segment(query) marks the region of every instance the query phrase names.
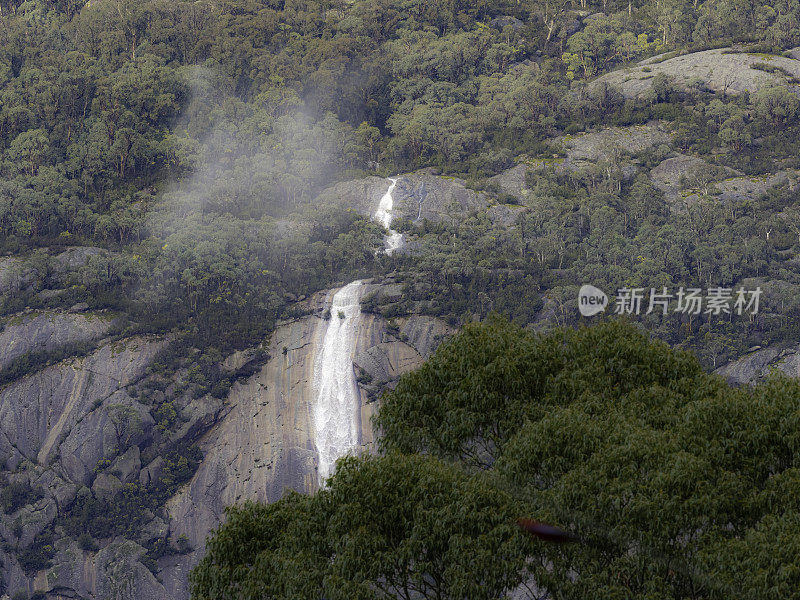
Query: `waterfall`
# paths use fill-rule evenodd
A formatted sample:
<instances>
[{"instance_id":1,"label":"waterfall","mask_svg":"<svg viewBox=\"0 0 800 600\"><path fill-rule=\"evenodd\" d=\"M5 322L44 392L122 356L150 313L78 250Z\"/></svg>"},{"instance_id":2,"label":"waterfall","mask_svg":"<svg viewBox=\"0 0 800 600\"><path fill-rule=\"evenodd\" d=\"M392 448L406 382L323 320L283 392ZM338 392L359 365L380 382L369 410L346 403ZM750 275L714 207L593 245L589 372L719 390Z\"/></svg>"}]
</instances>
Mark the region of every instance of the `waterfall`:
<instances>
[{"instance_id":1,"label":"waterfall","mask_svg":"<svg viewBox=\"0 0 800 600\"><path fill-rule=\"evenodd\" d=\"M390 255L402 245L403 238L402 234L390 228L391 222L393 217L392 213L393 209L393 198L392 193L397 183L398 179L394 178L390 178L391 184L387 191L381 199L377 210L373 216L374 220L378 221L389 231L389 235L385 237L385 254Z\"/></svg>"},{"instance_id":2,"label":"waterfall","mask_svg":"<svg viewBox=\"0 0 800 600\"><path fill-rule=\"evenodd\" d=\"M319 457L319 475L321 483L331 474L336 460L359 445L360 403L353 368L353 356L361 315L360 307L361 281L355 281L338 290L333 296L330 307L330 315L321 348L317 354L314 371L315 395L314 425L315 429L315 441Z\"/></svg>"},{"instance_id":3,"label":"waterfall","mask_svg":"<svg viewBox=\"0 0 800 600\"><path fill-rule=\"evenodd\" d=\"M333 295L329 309L330 317L324 325L325 329L314 363L313 387L314 400L313 419L318 460L318 472L320 483L330 476L337 459L358 447L360 423L360 399L353 367L353 356L361 322L360 300L363 288L361 280L357 280L341 288ZM402 234L390 228L392 219L393 201L392 194L398 179L390 179L391 185L381 200L373 218L390 230L384 241L386 254L390 254L402 245Z\"/></svg>"}]
</instances>

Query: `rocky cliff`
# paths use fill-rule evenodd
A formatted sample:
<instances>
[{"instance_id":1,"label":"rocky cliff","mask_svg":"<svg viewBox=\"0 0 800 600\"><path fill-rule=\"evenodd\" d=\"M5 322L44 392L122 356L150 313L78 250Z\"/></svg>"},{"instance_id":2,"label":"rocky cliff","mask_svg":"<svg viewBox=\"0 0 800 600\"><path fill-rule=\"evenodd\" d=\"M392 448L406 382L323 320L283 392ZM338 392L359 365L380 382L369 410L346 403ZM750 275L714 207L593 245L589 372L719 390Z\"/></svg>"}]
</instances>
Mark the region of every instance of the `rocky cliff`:
<instances>
[{"instance_id":1,"label":"rocky cliff","mask_svg":"<svg viewBox=\"0 0 800 600\"><path fill-rule=\"evenodd\" d=\"M737 95L747 91L752 93L766 86L781 85L796 89L796 78L800 73L800 60L792 56L776 56L747 52L734 48L722 48L674 56L675 53L648 58L637 65L611 72L596 79L592 84L593 88L606 84L616 87L627 98L642 98L651 92L655 75L662 73L671 78L677 87L686 88L699 85L711 90L725 94Z\"/></svg>"},{"instance_id":2,"label":"rocky cliff","mask_svg":"<svg viewBox=\"0 0 800 600\"><path fill-rule=\"evenodd\" d=\"M393 213L396 217L412 220L427 219L436 222L455 218L471 211L484 209L490 204L486 194L468 188L465 181L458 178L437 176L431 169L400 175L393 193L394 202ZM326 204L353 209L366 216L372 216L382 195L386 193L389 180L376 177L369 177L363 179L339 183L325 190L317 200L320 204Z\"/></svg>"},{"instance_id":3,"label":"rocky cliff","mask_svg":"<svg viewBox=\"0 0 800 600\"><path fill-rule=\"evenodd\" d=\"M225 506L249 500L275 501L288 489L310 493L317 488L317 459L311 415L314 401L312 387L314 359L325 328L324 312L335 290L316 295L305 304L314 314L279 325L269 344L270 359L255 376L233 387L226 401L225 417L200 441L204 459L191 481L168 505L171 537L186 536L195 551L184 557L168 557L159 562L166 588L174 599L187 598L186 573L201 557L205 538L223 519ZM451 330L439 320L430 317L414 316L397 320L399 330L391 334L384 318L368 313L362 316L353 358L357 368L368 374L372 384L384 384L421 364L425 357ZM370 419L376 406L363 385L360 389L361 403L361 444L367 451L374 440ZM378 286L367 284L366 294Z\"/></svg>"},{"instance_id":4,"label":"rocky cliff","mask_svg":"<svg viewBox=\"0 0 800 600\"><path fill-rule=\"evenodd\" d=\"M1 533L5 543L1 552L4 590L12 593L57 592L65 597L108 597L113 574L103 565L119 568L121 559L110 557L133 542L109 539L95 556L80 550L64 533L59 518L83 495L102 495L109 487L122 486L125 476L123 468L115 475L96 475L103 460L121 467L120 455L138 459L138 446L151 436L154 423L149 410L128 392L145 375L148 365L167 342L163 338L142 336L105 342L84 356L71 358L30 373L0 389L0 460L10 474L4 488L16 490L22 501L10 494L4 497ZM105 315L39 315L8 325L3 332L11 353L20 351L20 346L38 347L42 344L69 343L100 335L111 323ZM38 571L29 553L19 551L36 543L39 536L52 537L53 567ZM56 335L46 335L48 328L60 323L65 327ZM30 340L16 337L26 330L32 334ZM160 597L146 594L136 598Z\"/></svg>"},{"instance_id":5,"label":"rocky cliff","mask_svg":"<svg viewBox=\"0 0 800 600\"><path fill-rule=\"evenodd\" d=\"M715 372L723 377L731 383L740 385L757 383L768 376L777 374L800 379L800 346L772 345L764 348L758 347L752 348L746 355L719 368Z\"/></svg>"},{"instance_id":6,"label":"rocky cliff","mask_svg":"<svg viewBox=\"0 0 800 600\"><path fill-rule=\"evenodd\" d=\"M202 556L206 536L223 521L225 506L249 500L275 501L288 489L311 493L318 487L317 460L312 417L314 361L328 321L333 288L296 302L294 313L306 315L281 323L259 351L270 357L247 376L239 377L223 398L191 395L185 386L189 364L170 376L159 373L160 353L169 351L171 339L157 336L124 336L124 322L115 313L91 311L81 304L68 309L25 311L0 320L0 373L7 383L0 388L0 457L5 475L0 475L1 597L40 595L45 598L187 600L187 574ZM359 441L362 451L369 451L375 440L371 422L380 392L395 383L398 376L418 366L453 329L434 317L413 314L388 320L376 313L362 313L351 360L359 383ZM487 206L485 195L467 188L463 182L423 172L400 177L394 214L411 219L445 219ZM0 268L0 293L13 294L20 290L55 298L69 283L70 274L105 251L75 247L52 257L47 266L30 259L3 259ZM336 185L320 199L370 215L389 185L378 177ZM389 280L364 282L362 297L402 298L400 285ZM197 445L202 457L186 484L168 487L186 466L185 447ZM231 355L222 363L227 372L236 374L253 362L256 348ZM146 504L145 499L168 490L172 496L159 506ZM91 536L78 536L74 521L90 522Z\"/></svg>"}]
</instances>

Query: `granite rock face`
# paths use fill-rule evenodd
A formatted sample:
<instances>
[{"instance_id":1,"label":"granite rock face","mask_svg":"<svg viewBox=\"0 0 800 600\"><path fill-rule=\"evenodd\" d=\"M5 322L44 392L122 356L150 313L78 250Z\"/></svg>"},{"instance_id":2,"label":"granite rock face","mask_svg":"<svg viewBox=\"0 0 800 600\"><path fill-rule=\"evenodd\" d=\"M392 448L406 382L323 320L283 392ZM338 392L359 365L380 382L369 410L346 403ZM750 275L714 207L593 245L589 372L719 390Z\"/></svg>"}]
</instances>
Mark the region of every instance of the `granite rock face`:
<instances>
[{"instance_id":1,"label":"granite rock face","mask_svg":"<svg viewBox=\"0 0 800 600\"><path fill-rule=\"evenodd\" d=\"M711 169L710 165L700 158L681 154L666 159L650 171L650 178L654 185L666 194L669 199L676 199L679 195L681 178L688 177L693 173Z\"/></svg>"},{"instance_id":2,"label":"granite rock face","mask_svg":"<svg viewBox=\"0 0 800 600\"><path fill-rule=\"evenodd\" d=\"M488 205L488 199L485 194L467 188L464 181L458 178L442 177L423 171L404 175L399 178L393 194L395 211L397 215L413 221L427 219L436 222L450 222L458 220L470 212L484 210Z\"/></svg>"},{"instance_id":3,"label":"granite rock face","mask_svg":"<svg viewBox=\"0 0 800 600\"><path fill-rule=\"evenodd\" d=\"M393 211L395 216L412 220L427 219L438 222L476 210L484 209L488 204L485 194L468 189L462 179L438 176L427 170L396 176L398 181L393 193L394 206ZM339 183L323 191L317 198L318 203L352 209L365 216L372 216L377 209L381 198L387 191L391 183L388 178L368 177L362 179Z\"/></svg>"},{"instance_id":4,"label":"granite rock face","mask_svg":"<svg viewBox=\"0 0 800 600\"><path fill-rule=\"evenodd\" d=\"M349 208L365 216L371 216L377 208L381 198L387 191L391 183L388 179L372 176L361 179L341 182L324 190L317 198L318 204Z\"/></svg>"},{"instance_id":5,"label":"granite rock face","mask_svg":"<svg viewBox=\"0 0 800 600\"><path fill-rule=\"evenodd\" d=\"M288 298L309 315L282 323L263 347L271 358L253 374L234 383L226 398L180 396L175 381L149 388L153 359L170 343L161 337L141 336L112 341L116 320L112 313L92 313L79 305L68 311L29 311L5 318L0 329L0 368L26 356L47 358L53 350L78 353L53 365L46 362L0 388L0 460L8 477L0 483L27 486L36 492L24 506L15 506L11 514L0 514L0 534L10 548L26 547L43 535L55 534L50 567L32 573L15 551L0 550L1 589L10 593L44 593L46 597L97 600L107 598L188 599L188 572L202 555L206 536L223 521L225 506L249 500L275 501L288 489L311 493L318 487L317 458L312 418L314 362L328 322L323 318L335 289L305 298ZM392 386L400 374L417 367L452 330L436 318L417 315L394 318L391 324L378 315L363 312L352 353L354 375L369 374L360 389L360 447L367 452L374 441L371 420L380 391ZM130 540L120 536L80 542L63 531L60 518L78 502L113 502L123 490L156 485L170 465L156 450L171 441L197 443L204 457L194 475L161 509L147 512ZM448 218L448 212L484 206L482 196L464 187L463 183L423 173L410 176L402 186L406 209L398 208L398 215L418 216L421 203L424 218ZM336 186L328 201L353 203L350 207L371 216L391 183L386 179L370 178ZM91 260L104 260L105 250L74 248L48 259L49 285ZM167 401L172 402L180 418L168 432L156 427L154 408ZM254 348L232 354L223 363L230 372L241 370L262 352ZM169 553L156 561L145 557L148 547L165 541L174 549L188 544L189 554ZM364 283L364 294L373 291L402 301L402 285ZM12 285L25 284L18 277Z\"/></svg>"},{"instance_id":6,"label":"granite rock face","mask_svg":"<svg viewBox=\"0 0 800 600\"><path fill-rule=\"evenodd\" d=\"M800 378L800 345L787 347L771 346L753 351L740 358L730 362L714 371L724 377L728 382L736 385L755 384L767 377L774 374L781 374L789 377Z\"/></svg>"},{"instance_id":7,"label":"granite rock face","mask_svg":"<svg viewBox=\"0 0 800 600\"><path fill-rule=\"evenodd\" d=\"M206 536L223 521L225 506L250 500L271 501L279 499L287 489L308 493L318 488L317 461L312 418L314 361L327 324L321 315L335 290L312 298L316 314L282 324L273 335L269 347L270 359L256 375L233 387L226 401L226 415L200 441L205 458L190 483L168 502L170 535L176 538L184 534L195 552L183 557L167 557L159 562L165 586L174 599L187 599L186 574L200 558ZM416 316L399 319L397 336L388 333L385 319L364 312L353 352L354 365L370 373L374 381L386 382L422 364L424 359L451 330L436 318ZM365 389L361 389L360 443L366 452L374 441L370 420L376 405L371 402Z\"/></svg>"},{"instance_id":8,"label":"granite rock face","mask_svg":"<svg viewBox=\"0 0 800 600\"><path fill-rule=\"evenodd\" d=\"M64 312L46 311L26 313L6 318L0 333L0 369L4 368L15 359L32 352L49 352L70 345L98 340L107 334L115 324L114 315L109 313L91 313L79 314Z\"/></svg>"},{"instance_id":9,"label":"granite rock face","mask_svg":"<svg viewBox=\"0 0 800 600\"><path fill-rule=\"evenodd\" d=\"M76 246L67 249L54 257L52 261L54 271L59 274L63 274L75 270L88 264L90 260L96 257L107 257L111 255L109 251L101 248L81 246Z\"/></svg>"},{"instance_id":10,"label":"granite rock face","mask_svg":"<svg viewBox=\"0 0 800 600\"><path fill-rule=\"evenodd\" d=\"M147 338L132 338L124 341L106 344L88 356L59 363L27 376L8 385L0 390L0 460L18 462L24 458L46 466L59 454L61 464L74 480L82 481L103 455L101 449L114 442L110 425L115 405L122 404L134 407L136 403L125 394L124 388L142 376L146 367L156 352L163 347L164 341ZM86 448L91 442L92 450Z\"/></svg>"},{"instance_id":11,"label":"granite rock face","mask_svg":"<svg viewBox=\"0 0 800 600\"><path fill-rule=\"evenodd\" d=\"M490 182L496 184L501 190L518 198L523 198L527 189L526 183L527 173L529 169L528 165L524 164L518 164L489 179Z\"/></svg>"},{"instance_id":12,"label":"granite rock face","mask_svg":"<svg viewBox=\"0 0 800 600\"><path fill-rule=\"evenodd\" d=\"M26 290L31 288L37 277L36 271L31 267L27 263L24 259L16 257L2 257L0 260L0 295L7 294L12 294L22 290Z\"/></svg>"},{"instance_id":13,"label":"granite rock face","mask_svg":"<svg viewBox=\"0 0 800 600\"><path fill-rule=\"evenodd\" d=\"M644 125L635 125L627 127L608 127L599 131L570 135L559 136L551 140L550 144L563 147L567 155L565 163L575 167L587 162L595 162L607 156L613 152L622 152L630 154L634 154L662 144L670 144L672 140L672 134L668 132L660 122L652 122Z\"/></svg>"},{"instance_id":14,"label":"granite rock face","mask_svg":"<svg viewBox=\"0 0 800 600\"><path fill-rule=\"evenodd\" d=\"M28 547L39 534L55 534L52 567L33 573L22 568L14 552L0 556L3 587L12 594L42 592L49 598L168 598L149 570L139 560L146 550L125 539L101 541L98 553L82 550L61 530L56 519L81 496L108 497L127 482L139 477L139 445L150 439L154 422L148 410L129 394L129 388L142 378L156 353L168 343L160 337L140 336L117 341L105 341L85 357L74 357L30 373L0 388L0 457L11 484L22 485L38 491L30 503L14 509L11 514L0 514L0 535L14 547ZM83 335L100 336L109 327L110 319L93 319L94 315L43 314L6 327L3 334L17 340L23 331L32 331L30 343L54 344L65 343ZM113 461L112 473L95 473L100 460ZM64 332L49 331L60 324L64 326ZM86 331L77 329L86 322Z\"/></svg>"},{"instance_id":15,"label":"granite rock face","mask_svg":"<svg viewBox=\"0 0 800 600\"><path fill-rule=\"evenodd\" d=\"M625 155L633 155L651 149L663 146L670 147L673 136L661 122L653 121L646 124L623 127L610 127L599 130L571 135L561 135L547 140L556 153L553 158L525 158L524 161L487 180L504 192L511 195L524 202L528 195L527 180L528 174L535 176L543 171L552 170L558 173L577 172L593 167L608 157L612 157L622 165L622 175L625 180L631 179L640 169L634 162L625 160ZM499 221L507 226L513 222L501 215ZM490 213L496 208L492 206Z\"/></svg>"},{"instance_id":16,"label":"granite rock face","mask_svg":"<svg viewBox=\"0 0 800 600\"><path fill-rule=\"evenodd\" d=\"M788 79L800 77L800 60L791 57L756 54L736 51L729 47L686 54L671 58L655 57L644 60L634 67L617 70L600 77L591 84L590 89L605 84L615 87L627 98L642 98L651 92L653 79L656 74L663 73L672 79L677 87L685 89L698 83L710 90L726 94L737 95L747 90L752 93L766 86L783 85L793 89L798 87ZM767 72L758 68L759 63L774 68L776 72Z\"/></svg>"}]
</instances>

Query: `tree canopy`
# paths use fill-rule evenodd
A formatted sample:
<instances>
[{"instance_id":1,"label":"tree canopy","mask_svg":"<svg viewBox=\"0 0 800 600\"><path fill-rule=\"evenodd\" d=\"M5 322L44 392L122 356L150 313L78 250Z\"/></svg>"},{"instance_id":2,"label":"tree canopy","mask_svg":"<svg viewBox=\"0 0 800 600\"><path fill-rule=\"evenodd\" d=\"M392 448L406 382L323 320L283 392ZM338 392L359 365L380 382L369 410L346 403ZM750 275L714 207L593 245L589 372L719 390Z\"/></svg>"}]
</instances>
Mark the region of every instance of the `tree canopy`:
<instances>
[{"instance_id":1,"label":"tree canopy","mask_svg":"<svg viewBox=\"0 0 800 600\"><path fill-rule=\"evenodd\" d=\"M385 396L375 421L381 432L381 455L341 459L327 487L309 498L292 495L273 505L232 508L192 576L194 598L225 598L244 588L261 598L363 597L488 598L511 597L579 599L590 597L627 598L797 598L800 587L793 549L797 549L800 383L777 378L753 388L732 388L719 377L707 374L692 355L653 341L632 326L618 322L536 336L500 318L468 326ZM524 537L514 519L525 516L556 524L580 536L584 542L560 547ZM292 556L306 567L278 569L282 557Z\"/></svg>"}]
</instances>

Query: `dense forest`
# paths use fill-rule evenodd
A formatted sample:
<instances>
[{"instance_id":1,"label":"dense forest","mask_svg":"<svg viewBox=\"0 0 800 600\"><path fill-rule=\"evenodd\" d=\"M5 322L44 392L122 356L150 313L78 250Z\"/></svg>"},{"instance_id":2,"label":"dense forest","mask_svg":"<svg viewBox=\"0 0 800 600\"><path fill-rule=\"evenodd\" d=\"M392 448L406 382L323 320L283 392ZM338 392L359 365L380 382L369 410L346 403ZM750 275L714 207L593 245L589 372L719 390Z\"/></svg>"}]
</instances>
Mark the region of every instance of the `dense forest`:
<instances>
[{"instance_id":1,"label":"dense forest","mask_svg":"<svg viewBox=\"0 0 800 600\"><path fill-rule=\"evenodd\" d=\"M494 597L534 579L554 598L791 598L798 586L790 564L796 548L794 420L797 390L785 381L748 391L731 389L705 373L758 348L797 345L800 328L800 72L785 67L800 43L800 0L217 0L0 0L0 335L31 314L85 306L110 322L104 341L157 334L170 341L128 391L146 411L112 403L107 426L115 430L114 452L93 466L92 478L117 470L126 446L141 446L143 458L164 457L160 474L102 497L86 488L50 516L51 530L26 537L19 519L0 546L30 578L52 563L58 539L74 540L89 553L101 539L136 536L198 468L200 424L188 434L182 398L219 401L270 358L264 348L279 324L311 312L303 299L357 278L399 285L402 296L367 295L361 307L388 320L423 313L468 332L385 398L379 420L385 457L345 460L325 493L234 510L193 579L198 597L372 597L379 583L389 597ZM636 324L679 351L674 352L618 325L536 339L529 330L578 325L577 292L586 282L610 292L623 287L764 288L759 315L654 313L635 318ZM409 250L388 256L380 252L384 229L364 213L322 198L336 184L412 173L433 174L481 199L481 209L446 207L440 219L395 219ZM47 351L31 351L0 363L0 391L69 358L92 356L98 341L87 339ZM38 466L9 460L0 473L0 508L6 517L45 500L48 482L30 484ZM498 371L476 385L523 394L514 407L502 393L485 407L450 392L464 366L451 356L461 348L475 362L490 355ZM767 85L739 84L736 71L684 80L659 68L672 60L712 51L770 79ZM572 528L593 543L554 550L525 538L512 521L528 513ZM170 547L163 537L148 539L143 563L155 574L157 559L191 550L182 541ZM648 472L614 472L609 456L652 467ZM638 94L623 89L635 68L647 86ZM257 346L251 362L232 367L225 359ZM708 489L689 489L692 474L712 477ZM64 267L65 255L89 248L85 259ZM435 411L441 399L456 402L448 417ZM617 372L615 347L633 362ZM357 519L384 523L386 530L372 531ZM576 160L575 146L599 141ZM570 361L589 364L571 379ZM0 456L18 449L0 438ZM495 312L509 319L480 327ZM415 518L442 528L423 532ZM466 565L465 548L482 558ZM523 346L521 363L505 364ZM146 425L158 433L140 443ZM372 496L378 481L388 496ZM365 566L363 552L381 558ZM416 553L431 551L428 567ZM453 518L469 513L472 525Z\"/></svg>"},{"instance_id":2,"label":"dense forest","mask_svg":"<svg viewBox=\"0 0 800 600\"><path fill-rule=\"evenodd\" d=\"M504 202L519 202L489 185L486 180L523 157L552 156L549 138L605 125L630 125L660 118L675 132L675 149L711 158L712 164L755 175L796 165L798 98L781 86L725 98L701 87L681 91L659 74L648 98L627 101L612 88L586 86L594 76L651 55L749 43L748 52L778 53L799 43L797 2L708 1L606 2L601 6L555 0L528 2L125 2L98 0L91 2L5 2L0 13L0 150L1 154L0 227L3 250L41 259L67 245L103 245L116 253L83 274L72 292L91 303L121 308L141 325L143 315L160 315L147 326L165 330L180 326L199 346L242 347L266 334L286 307L285 294L300 295L356 274L371 275L399 267L376 260L372 252L380 230L352 214L320 214L313 200L318 190L334 181L371 173L390 174L427 166L460 176ZM421 229L422 255L404 266L410 279L448 272L447 264L475 266L473 272L453 274L459 289L435 310L460 323L491 308L513 314L503 289L553 289L556 300L572 292L559 291L590 278L599 284L732 284L748 277L777 277L798 284L777 259L797 243L795 186L779 188L768 197L736 207L704 201L677 215L646 178L625 178L614 152L592 172L535 174L520 227L500 233L478 219L459 225L454 246ZM798 324L795 294L782 288L780 316L743 332L736 324L658 324L671 342L683 340L701 351L704 337L711 334L719 347L760 342ZM670 154L670 148L662 145L636 157L651 167ZM14 294L3 301L7 311L42 302ZM539 305L538 295L520 308L514 316L528 322ZM491 245L492 257L482 263L469 253L481 245ZM499 268L515 272L516 281L496 277ZM436 275L434 288L453 285Z\"/></svg>"}]
</instances>

